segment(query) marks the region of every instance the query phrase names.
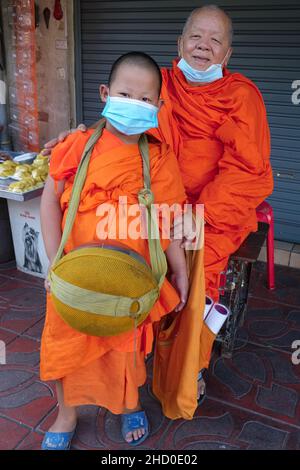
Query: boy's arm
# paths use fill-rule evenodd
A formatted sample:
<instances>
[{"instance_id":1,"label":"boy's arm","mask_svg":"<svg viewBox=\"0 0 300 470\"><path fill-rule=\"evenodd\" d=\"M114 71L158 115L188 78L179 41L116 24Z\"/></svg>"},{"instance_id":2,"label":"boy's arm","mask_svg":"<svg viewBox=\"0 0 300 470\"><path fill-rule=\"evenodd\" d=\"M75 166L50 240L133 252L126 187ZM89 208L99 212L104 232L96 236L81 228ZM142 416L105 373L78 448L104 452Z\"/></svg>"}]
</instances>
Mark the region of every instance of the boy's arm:
<instances>
[{"instance_id":1,"label":"boy's arm","mask_svg":"<svg viewBox=\"0 0 300 470\"><path fill-rule=\"evenodd\" d=\"M188 280L186 262L184 250L181 246L182 240L172 240L166 251L166 255L167 259L171 272L171 283L176 289L180 297L180 302L175 309L178 313L184 306L187 300L188 294Z\"/></svg>"},{"instance_id":2,"label":"boy's arm","mask_svg":"<svg viewBox=\"0 0 300 470\"><path fill-rule=\"evenodd\" d=\"M61 229L62 213L60 205L60 197L63 191L64 185L64 181L57 181L56 186L52 177L48 175L45 185L41 200L40 215L41 213L41 226L45 249L51 266L57 252L61 239L62 233Z\"/></svg>"}]
</instances>

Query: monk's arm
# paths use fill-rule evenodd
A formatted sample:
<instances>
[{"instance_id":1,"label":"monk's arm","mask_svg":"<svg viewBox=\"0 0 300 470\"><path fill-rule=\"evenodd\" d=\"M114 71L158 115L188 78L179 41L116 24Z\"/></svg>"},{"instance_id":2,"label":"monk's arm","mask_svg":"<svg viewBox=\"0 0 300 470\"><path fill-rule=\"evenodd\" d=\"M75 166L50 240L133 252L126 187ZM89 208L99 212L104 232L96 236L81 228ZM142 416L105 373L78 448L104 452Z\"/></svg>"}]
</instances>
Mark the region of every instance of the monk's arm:
<instances>
[{"instance_id":1,"label":"monk's arm","mask_svg":"<svg viewBox=\"0 0 300 470\"><path fill-rule=\"evenodd\" d=\"M48 175L41 200L41 206L40 210L41 216L41 226L45 249L51 266L51 264L57 252L61 239L62 233L61 229L62 215L59 198L62 193L64 185L64 181L58 181L55 188L55 183L52 177Z\"/></svg>"},{"instance_id":2,"label":"monk's arm","mask_svg":"<svg viewBox=\"0 0 300 470\"><path fill-rule=\"evenodd\" d=\"M89 129L94 129L99 125L102 118L101 119L93 124L88 128L83 124L79 124L76 129L72 129L63 131L59 134L57 138L54 138L44 144L44 149L40 152L44 155L48 155L50 159L52 155L52 150L60 143L64 142L69 135L72 134L76 133L78 130L84 133Z\"/></svg>"},{"instance_id":3,"label":"monk's arm","mask_svg":"<svg viewBox=\"0 0 300 470\"><path fill-rule=\"evenodd\" d=\"M253 222L255 215L255 208L267 197L273 192L273 181L270 163L270 137L265 108L262 99L257 90L249 88L237 104L236 109L232 114L227 116L224 122L215 132L215 137L223 144L224 150L218 164L218 173L213 180L206 185L200 195L199 200L205 207L205 221L218 230L231 231L237 231L247 227L250 218Z\"/></svg>"}]
</instances>

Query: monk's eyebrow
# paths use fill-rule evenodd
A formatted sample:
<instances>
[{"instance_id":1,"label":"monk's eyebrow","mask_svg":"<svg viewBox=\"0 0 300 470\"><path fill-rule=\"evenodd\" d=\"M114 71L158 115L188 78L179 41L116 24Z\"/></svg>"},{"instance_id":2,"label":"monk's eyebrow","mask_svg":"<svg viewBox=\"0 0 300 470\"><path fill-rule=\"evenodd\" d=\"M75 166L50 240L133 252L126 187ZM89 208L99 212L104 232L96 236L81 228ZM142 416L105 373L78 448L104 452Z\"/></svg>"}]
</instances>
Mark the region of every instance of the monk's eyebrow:
<instances>
[{"instance_id":1,"label":"monk's eyebrow","mask_svg":"<svg viewBox=\"0 0 300 470\"><path fill-rule=\"evenodd\" d=\"M190 32L190 36L196 36L203 35L201 34L208 32L212 37L212 35L217 36L221 38L224 36L224 33L223 33L219 31L212 31L202 30L194 31L196 30Z\"/></svg>"},{"instance_id":2,"label":"monk's eyebrow","mask_svg":"<svg viewBox=\"0 0 300 470\"><path fill-rule=\"evenodd\" d=\"M191 31L189 35L191 36L195 36L203 34L199 31Z\"/></svg>"}]
</instances>

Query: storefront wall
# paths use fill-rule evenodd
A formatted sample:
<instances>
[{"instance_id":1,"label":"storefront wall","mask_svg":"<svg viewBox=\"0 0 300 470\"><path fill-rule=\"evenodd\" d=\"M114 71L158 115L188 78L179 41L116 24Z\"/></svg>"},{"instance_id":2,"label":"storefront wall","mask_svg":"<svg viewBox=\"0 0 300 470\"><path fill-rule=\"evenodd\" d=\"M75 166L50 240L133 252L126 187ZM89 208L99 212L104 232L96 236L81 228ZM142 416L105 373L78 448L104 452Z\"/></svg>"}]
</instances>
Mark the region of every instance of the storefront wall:
<instances>
[{"instance_id":1,"label":"storefront wall","mask_svg":"<svg viewBox=\"0 0 300 470\"><path fill-rule=\"evenodd\" d=\"M277 239L300 243L300 106L297 102L297 83L300 79L300 9L299 0L289 0L285 2L281 0L227 0L210 2L194 0L150 0L128 1L81 0L75 3L76 77L77 121L89 124L99 119L100 109L98 89L100 83L106 83L111 65L118 56L131 50L139 50L151 54L161 66L168 66L177 53L177 39L185 19L191 10L201 4L214 3L226 9L233 19L235 29L234 50L229 69L243 73L255 82L263 94L266 103L272 135L272 162L275 180L275 191L269 200L275 211L275 235Z\"/></svg>"}]
</instances>

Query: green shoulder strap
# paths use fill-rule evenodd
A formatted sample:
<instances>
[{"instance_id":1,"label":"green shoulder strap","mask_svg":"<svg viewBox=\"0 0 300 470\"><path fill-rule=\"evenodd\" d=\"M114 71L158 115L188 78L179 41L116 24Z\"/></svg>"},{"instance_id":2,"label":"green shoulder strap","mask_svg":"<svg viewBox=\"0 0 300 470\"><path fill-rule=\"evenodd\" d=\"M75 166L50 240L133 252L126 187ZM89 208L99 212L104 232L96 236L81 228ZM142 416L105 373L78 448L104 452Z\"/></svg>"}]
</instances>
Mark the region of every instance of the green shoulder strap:
<instances>
[{"instance_id":1,"label":"green shoulder strap","mask_svg":"<svg viewBox=\"0 0 300 470\"><path fill-rule=\"evenodd\" d=\"M147 219L148 241L152 271L158 283L159 287L161 287L165 278L167 270L167 261L160 242L160 237L155 206L154 203L154 196L151 190L150 164L149 153L149 147L146 134L142 134L139 140L139 149L142 157L143 163L144 185L144 189L140 190L138 196L139 203L145 206L147 211Z\"/></svg>"}]
</instances>

